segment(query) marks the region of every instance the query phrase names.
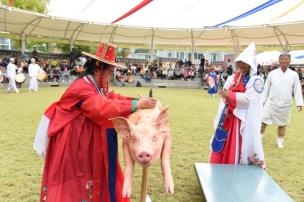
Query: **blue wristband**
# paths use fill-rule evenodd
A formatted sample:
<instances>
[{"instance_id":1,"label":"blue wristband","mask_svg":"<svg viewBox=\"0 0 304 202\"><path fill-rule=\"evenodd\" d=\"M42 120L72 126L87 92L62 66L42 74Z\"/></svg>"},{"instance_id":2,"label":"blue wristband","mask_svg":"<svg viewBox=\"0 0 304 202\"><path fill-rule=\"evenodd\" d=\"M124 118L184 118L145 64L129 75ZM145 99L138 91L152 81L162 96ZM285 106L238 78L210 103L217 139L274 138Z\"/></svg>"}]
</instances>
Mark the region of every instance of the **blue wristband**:
<instances>
[{"instance_id":1,"label":"blue wristband","mask_svg":"<svg viewBox=\"0 0 304 202\"><path fill-rule=\"evenodd\" d=\"M138 99L136 98L135 97L132 101L132 105L131 112L132 112L136 111L137 107L136 106Z\"/></svg>"}]
</instances>

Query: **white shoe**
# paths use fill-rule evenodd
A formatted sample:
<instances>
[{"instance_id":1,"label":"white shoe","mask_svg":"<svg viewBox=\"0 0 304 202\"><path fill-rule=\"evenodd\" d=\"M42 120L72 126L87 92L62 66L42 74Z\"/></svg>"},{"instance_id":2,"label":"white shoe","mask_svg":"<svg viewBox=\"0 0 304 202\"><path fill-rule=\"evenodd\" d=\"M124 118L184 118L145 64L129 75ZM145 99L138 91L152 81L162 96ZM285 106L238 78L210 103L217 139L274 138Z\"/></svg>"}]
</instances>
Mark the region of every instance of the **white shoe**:
<instances>
[{"instance_id":1,"label":"white shoe","mask_svg":"<svg viewBox=\"0 0 304 202\"><path fill-rule=\"evenodd\" d=\"M279 149L283 149L284 147L283 142L284 144L284 138L279 138L278 136L277 141L277 146Z\"/></svg>"},{"instance_id":2,"label":"white shoe","mask_svg":"<svg viewBox=\"0 0 304 202\"><path fill-rule=\"evenodd\" d=\"M146 202L152 202L152 201L149 195L146 195Z\"/></svg>"}]
</instances>

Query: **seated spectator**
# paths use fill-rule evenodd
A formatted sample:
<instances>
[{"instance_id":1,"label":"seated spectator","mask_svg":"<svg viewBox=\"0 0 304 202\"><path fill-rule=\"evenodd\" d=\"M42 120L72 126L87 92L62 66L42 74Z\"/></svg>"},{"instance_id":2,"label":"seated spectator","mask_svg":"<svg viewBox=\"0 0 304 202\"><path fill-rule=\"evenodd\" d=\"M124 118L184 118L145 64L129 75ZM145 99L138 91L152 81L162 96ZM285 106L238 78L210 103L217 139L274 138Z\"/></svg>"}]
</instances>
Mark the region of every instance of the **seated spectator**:
<instances>
[{"instance_id":1,"label":"seated spectator","mask_svg":"<svg viewBox=\"0 0 304 202\"><path fill-rule=\"evenodd\" d=\"M167 79L168 70L165 66L162 71L162 79L166 79L165 80Z\"/></svg>"},{"instance_id":2,"label":"seated spectator","mask_svg":"<svg viewBox=\"0 0 304 202\"><path fill-rule=\"evenodd\" d=\"M155 77L162 79L162 69L163 68L159 67L156 72L157 76Z\"/></svg>"},{"instance_id":3,"label":"seated spectator","mask_svg":"<svg viewBox=\"0 0 304 202\"><path fill-rule=\"evenodd\" d=\"M141 78L144 78L145 70L143 66L142 66L140 70L140 74Z\"/></svg>"},{"instance_id":4,"label":"seated spectator","mask_svg":"<svg viewBox=\"0 0 304 202\"><path fill-rule=\"evenodd\" d=\"M71 83L70 75L70 71L68 67L67 62L66 60L62 60L64 61L60 64L60 68L62 76L62 80L63 82L67 81L67 82Z\"/></svg>"},{"instance_id":5,"label":"seated spectator","mask_svg":"<svg viewBox=\"0 0 304 202\"><path fill-rule=\"evenodd\" d=\"M190 78L192 80L196 79L195 78L195 72L193 68L190 68L188 71L188 78Z\"/></svg>"},{"instance_id":6,"label":"seated spectator","mask_svg":"<svg viewBox=\"0 0 304 202\"><path fill-rule=\"evenodd\" d=\"M187 81L188 77L188 68L186 68L187 66L184 68L182 68L182 75L185 81Z\"/></svg>"},{"instance_id":7,"label":"seated spectator","mask_svg":"<svg viewBox=\"0 0 304 202\"><path fill-rule=\"evenodd\" d=\"M177 79L181 79L182 73L182 69L180 67L176 67L174 71L174 77Z\"/></svg>"},{"instance_id":8,"label":"seated spectator","mask_svg":"<svg viewBox=\"0 0 304 202\"><path fill-rule=\"evenodd\" d=\"M51 78L52 82L56 82L54 81L59 82L60 82L60 74L61 76L60 71L58 66L54 68L52 72L52 80Z\"/></svg>"},{"instance_id":9,"label":"seated spectator","mask_svg":"<svg viewBox=\"0 0 304 202\"><path fill-rule=\"evenodd\" d=\"M172 67L169 67L168 72L168 80L173 80L174 78L174 71Z\"/></svg>"},{"instance_id":10,"label":"seated spectator","mask_svg":"<svg viewBox=\"0 0 304 202\"><path fill-rule=\"evenodd\" d=\"M152 77L153 79L157 79L157 73L155 69L152 71Z\"/></svg>"},{"instance_id":11,"label":"seated spectator","mask_svg":"<svg viewBox=\"0 0 304 202\"><path fill-rule=\"evenodd\" d=\"M152 76L151 72L147 70L144 75L144 77L145 81L150 83L152 78Z\"/></svg>"}]
</instances>

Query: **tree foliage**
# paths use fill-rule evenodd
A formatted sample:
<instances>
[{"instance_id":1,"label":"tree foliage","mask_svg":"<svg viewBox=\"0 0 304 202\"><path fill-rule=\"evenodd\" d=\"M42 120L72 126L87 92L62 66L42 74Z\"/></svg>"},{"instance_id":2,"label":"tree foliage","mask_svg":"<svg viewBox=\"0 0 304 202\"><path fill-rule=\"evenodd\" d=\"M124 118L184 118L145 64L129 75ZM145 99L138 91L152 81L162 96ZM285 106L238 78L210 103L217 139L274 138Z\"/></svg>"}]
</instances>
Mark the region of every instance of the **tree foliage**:
<instances>
[{"instance_id":1,"label":"tree foliage","mask_svg":"<svg viewBox=\"0 0 304 202\"><path fill-rule=\"evenodd\" d=\"M128 54L129 49L125 48L120 48L122 49L118 49L116 55L122 57L126 57Z\"/></svg>"},{"instance_id":2,"label":"tree foliage","mask_svg":"<svg viewBox=\"0 0 304 202\"><path fill-rule=\"evenodd\" d=\"M47 6L49 2L49 0L0 0L1 3L7 5L12 4L11 6L22 9L29 10L42 13L46 13L47 9Z\"/></svg>"}]
</instances>

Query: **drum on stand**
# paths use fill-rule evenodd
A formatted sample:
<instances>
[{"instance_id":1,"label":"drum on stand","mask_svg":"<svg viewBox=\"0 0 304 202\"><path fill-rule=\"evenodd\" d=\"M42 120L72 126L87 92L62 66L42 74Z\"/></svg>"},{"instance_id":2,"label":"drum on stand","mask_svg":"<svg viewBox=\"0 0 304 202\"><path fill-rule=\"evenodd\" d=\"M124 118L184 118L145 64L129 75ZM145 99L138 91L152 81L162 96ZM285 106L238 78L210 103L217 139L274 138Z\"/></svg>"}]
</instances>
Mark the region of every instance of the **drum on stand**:
<instances>
[{"instance_id":1,"label":"drum on stand","mask_svg":"<svg viewBox=\"0 0 304 202\"><path fill-rule=\"evenodd\" d=\"M38 74L37 78L39 81L43 81L47 79L48 77L47 73L43 71L40 71Z\"/></svg>"},{"instance_id":2,"label":"drum on stand","mask_svg":"<svg viewBox=\"0 0 304 202\"><path fill-rule=\"evenodd\" d=\"M22 73L17 73L15 77L15 82L19 84L21 84L25 82L26 78L24 74Z\"/></svg>"}]
</instances>

